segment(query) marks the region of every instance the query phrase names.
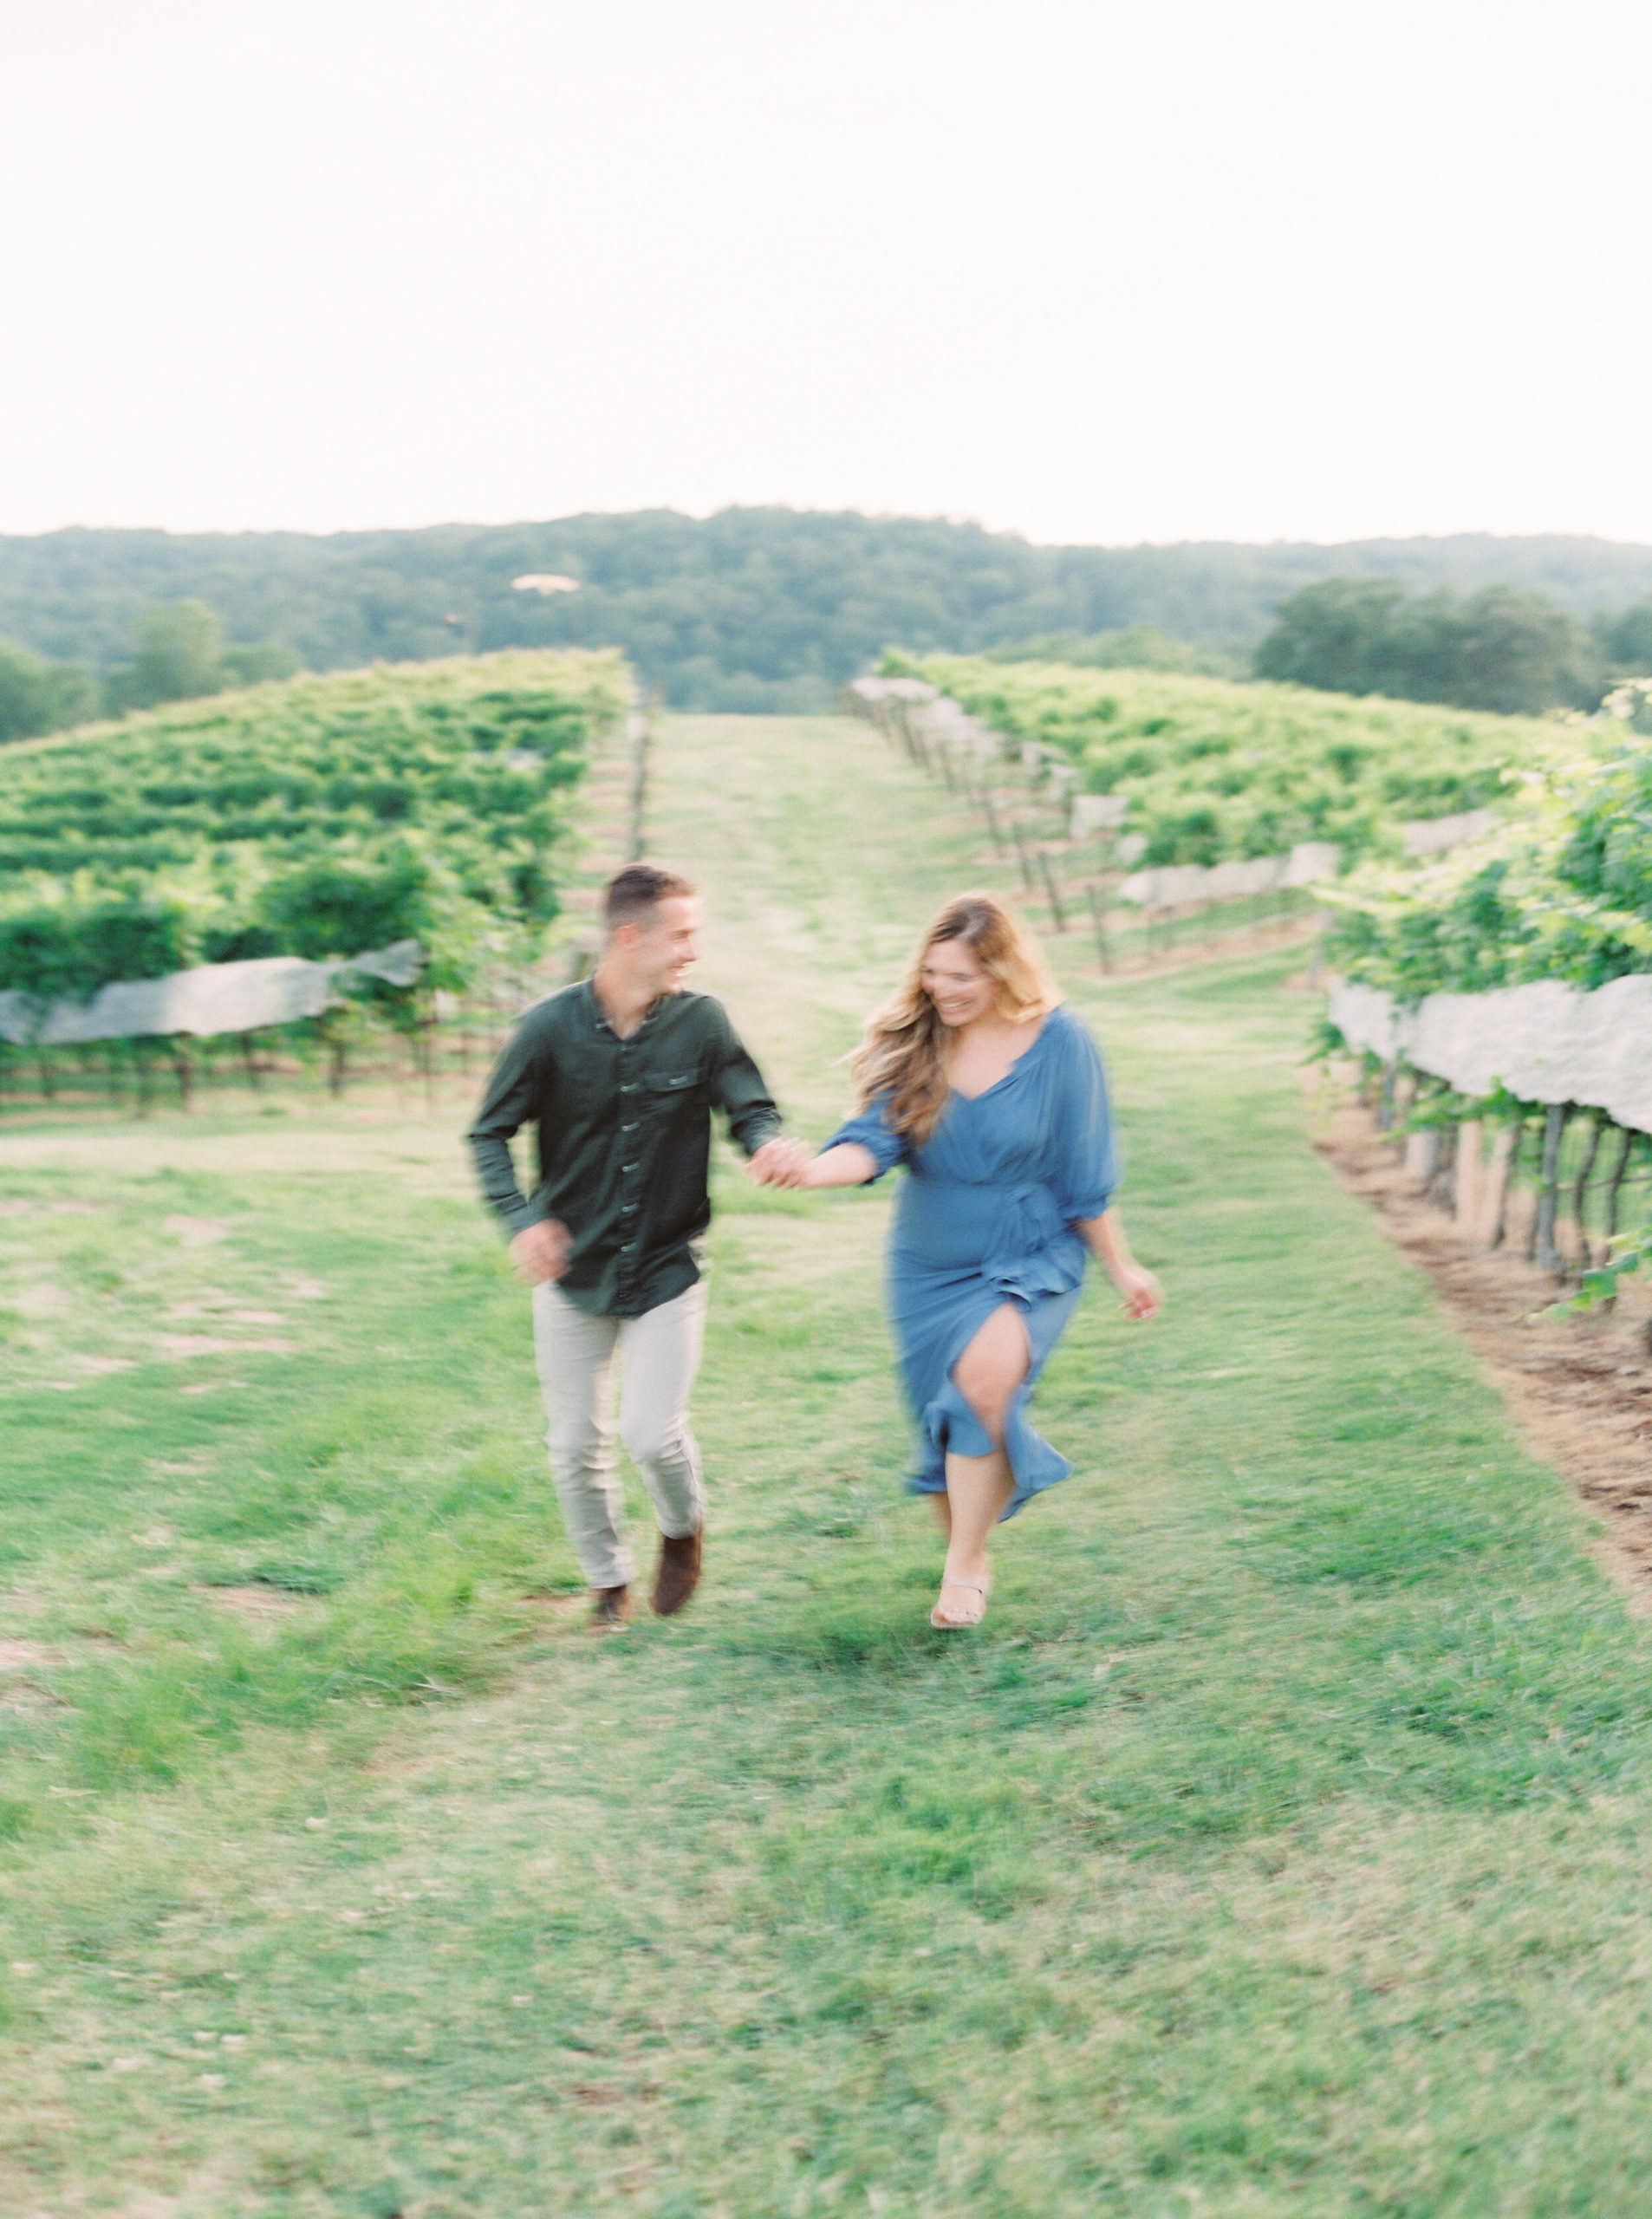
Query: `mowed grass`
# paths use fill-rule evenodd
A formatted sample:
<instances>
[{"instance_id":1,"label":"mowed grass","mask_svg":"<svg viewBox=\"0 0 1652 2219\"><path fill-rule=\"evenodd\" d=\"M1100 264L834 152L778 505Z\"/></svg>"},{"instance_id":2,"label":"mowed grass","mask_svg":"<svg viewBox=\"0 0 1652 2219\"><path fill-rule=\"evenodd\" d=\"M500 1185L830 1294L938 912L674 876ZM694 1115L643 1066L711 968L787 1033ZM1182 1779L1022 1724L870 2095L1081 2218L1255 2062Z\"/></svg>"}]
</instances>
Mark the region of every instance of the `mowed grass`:
<instances>
[{"instance_id":1,"label":"mowed grass","mask_svg":"<svg viewBox=\"0 0 1652 2219\"><path fill-rule=\"evenodd\" d=\"M711 1344L697 1406L715 1504L708 1581L688 1617L589 1641L543 1466L524 1310L443 1126L347 1118L0 1136L11 1320L3 1458L4 1845L0 2210L179 2219L635 2213L647 2219L893 2219L1640 2214L1652 2160L1650 1645L1588 1558L1589 1531L1556 1478L1530 1459L1426 1291L1307 1149L1296 1063L1309 1005L1280 959L1108 986L1073 945L1069 986L1109 1048L1128 1148L1128 1220L1174 1305L1152 1329L1127 1328L1098 1290L1050 1368L1040 1409L1078 1473L1005 1531L989 1623L966 1640L928 1631L936 1539L897 1485L904 1440L877 1307L885 1194L764 1198L723 1168ZM966 822L859 728L823 720L675 719L660 769L661 845L705 876L716 908L706 964L808 1131L823 1136L843 1096L838 1056L936 896L991 871Z\"/></svg>"}]
</instances>

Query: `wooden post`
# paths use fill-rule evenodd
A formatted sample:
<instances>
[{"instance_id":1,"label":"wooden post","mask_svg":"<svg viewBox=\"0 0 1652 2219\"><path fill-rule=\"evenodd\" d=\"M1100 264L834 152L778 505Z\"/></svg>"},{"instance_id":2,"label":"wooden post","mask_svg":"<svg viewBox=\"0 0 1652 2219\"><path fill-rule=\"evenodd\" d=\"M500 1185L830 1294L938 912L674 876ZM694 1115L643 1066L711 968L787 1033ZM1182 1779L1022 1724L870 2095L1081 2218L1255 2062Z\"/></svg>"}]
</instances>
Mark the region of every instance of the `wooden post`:
<instances>
[{"instance_id":1,"label":"wooden post","mask_svg":"<svg viewBox=\"0 0 1652 2219\"><path fill-rule=\"evenodd\" d=\"M1603 1116L1597 1114L1592 1121L1581 1163L1572 1187L1572 1212L1578 1244L1578 1264L1585 1271L1590 1267L1591 1257L1586 1222L1586 1192L1589 1181L1592 1175L1606 1121Z\"/></svg>"},{"instance_id":2,"label":"wooden post","mask_svg":"<svg viewBox=\"0 0 1652 2219\"><path fill-rule=\"evenodd\" d=\"M1523 1130L1523 1122L1518 1117L1505 1124L1494 1136L1485 1184L1478 1230L1480 1239L1489 1250L1500 1246L1506 1236L1507 1201Z\"/></svg>"},{"instance_id":3,"label":"wooden post","mask_svg":"<svg viewBox=\"0 0 1652 2219\"><path fill-rule=\"evenodd\" d=\"M1622 1191L1634 1146L1635 1135L1632 1129L1626 1128L1622 1132L1620 1149L1607 1187L1604 1233L1609 1245L1618 1233Z\"/></svg>"},{"instance_id":4,"label":"wooden post","mask_svg":"<svg viewBox=\"0 0 1652 2219\"><path fill-rule=\"evenodd\" d=\"M1104 889L1092 883L1087 889L1088 900L1101 968L1104 973L1111 971L1111 948L1106 921L1106 898Z\"/></svg>"},{"instance_id":5,"label":"wooden post","mask_svg":"<svg viewBox=\"0 0 1652 2219\"><path fill-rule=\"evenodd\" d=\"M1622 1133L1621 1146L1607 1185L1604 1215L1603 1259L1610 1259L1618 1231L1622 1189L1634 1149L1636 1136L1633 1129L1624 1128ZM1616 1308L1616 1295L1608 1297L1603 1305L1609 1311Z\"/></svg>"},{"instance_id":6,"label":"wooden post","mask_svg":"<svg viewBox=\"0 0 1652 2219\"><path fill-rule=\"evenodd\" d=\"M1559 1157L1569 1112L1568 1105L1551 1103L1545 1110L1538 1205L1528 1244L1528 1257L1543 1271L1555 1276L1564 1276L1565 1266L1555 1246L1554 1237L1558 1198Z\"/></svg>"},{"instance_id":7,"label":"wooden post","mask_svg":"<svg viewBox=\"0 0 1652 2219\"><path fill-rule=\"evenodd\" d=\"M1382 1063L1376 1114L1376 1129L1382 1133L1390 1129L1395 1121L1395 1090L1398 1074L1397 1062L1389 1058Z\"/></svg>"},{"instance_id":8,"label":"wooden post","mask_svg":"<svg viewBox=\"0 0 1652 2219\"><path fill-rule=\"evenodd\" d=\"M1396 1064L1395 1077L1391 1098L1390 1124L1403 1124L1415 1106L1418 1092L1418 1080L1415 1072L1400 1070ZM1408 1143L1405 1138L1398 1142L1402 1155L1405 1155Z\"/></svg>"},{"instance_id":9,"label":"wooden post","mask_svg":"<svg viewBox=\"0 0 1652 2219\"><path fill-rule=\"evenodd\" d=\"M336 1099L341 1097L345 1090L347 1074L348 1044L341 1025L329 1025L324 1017L322 1025L328 1051L327 1083L329 1093Z\"/></svg>"},{"instance_id":10,"label":"wooden post","mask_svg":"<svg viewBox=\"0 0 1652 2219\"><path fill-rule=\"evenodd\" d=\"M1463 1120L1458 1127L1455 1187L1455 1219L1458 1231L1465 1235L1471 1235L1478 1227L1483 1203L1484 1188L1482 1149L1483 1123L1480 1118Z\"/></svg>"},{"instance_id":11,"label":"wooden post","mask_svg":"<svg viewBox=\"0 0 1652 2219\"><path fill-rule=\"evenodd\" d=\"M1047 851L1041 847L1037 851L1037 859L1057 932L1064 934L1067 930L1066 917L1062 905Z\"/></svg>"},{"instance_id":12,"label":"wooden post","mask_svg":"<svg viewBox=\"0 0 1652 2219\"><path fill-rule=\"evenodd\" d=\"M626 858L628 863L641 861L644 851L644 825L652 704L652 698L647 705L634 708L628 715L628 733L633 745L629 805L629 819Z\"/></svg>"},{"instance_id":13,"label":"wooden post","mask_svg":"<svg viewBox=\"0 0 1652 2219\"><path fill-rule=\"evenodd\" d=\"M1429 1127L1410 1133L1406 1137L1403 1168L1407 1175L1418 1181L1425 1188L1432 1180L1439 1162L1441 1134L1438 1127Z\"/></svg>"}]
</instances>

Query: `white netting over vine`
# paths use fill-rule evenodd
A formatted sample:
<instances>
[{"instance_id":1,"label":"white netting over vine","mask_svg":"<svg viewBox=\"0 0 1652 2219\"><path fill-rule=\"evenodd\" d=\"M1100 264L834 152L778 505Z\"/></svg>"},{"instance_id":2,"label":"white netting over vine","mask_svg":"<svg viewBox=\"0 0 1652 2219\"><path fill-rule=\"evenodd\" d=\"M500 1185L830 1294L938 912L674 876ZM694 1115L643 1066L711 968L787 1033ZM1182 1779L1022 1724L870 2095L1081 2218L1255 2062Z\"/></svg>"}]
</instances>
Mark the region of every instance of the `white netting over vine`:
<instances>
[{"instance_id":1,"label":"white netting over vine","mask_svg":"<svg viewBox=\"0 0 1652 2219\"><path fill-rule=\"evenodd\" d=\"M1328 1015L1353 1051L1375 1052L1387 1061L1400 1057L1469 1096L1489 1096L1499 1083L1521 1100L1603 1109L1621 1125L1652 1132L1652 975L1623 977L1591 992L1546 980L1477 995L1435 994L1407 1012L1384 990L1339 980L1330 990Z\"/></svg>"},{"instance_id":2,"label":"white netting over vine","mask_svg":"<svg viewBox=\"0 0 1652 2219\"><path fill-rule=\"evenodd\" d=\"M1170 908L1205 901L1219 901L1282 888L1301 888L1337 874L1341 849L1330 843L1300 843L1286 855L1226 862L1207 868L1196 865L1167 865L1140 871L1125 879L1116 890L1118 898L1148 909Z\"/></svg>"},{"instance_id":3,"label":"white netting over vine","mask_svg":"<svg viewBox=\"0 0 1652 2219\"><path fill-rule=\"evenodd\" d=\"M848 694L862 712L880 718L884 705L894 705L907 731L922 745L972 758L980 766L1014 752L1028 771L1069 789L1082 767L1063 760L1059 751L1040 742L1019 741L964 710L958 701L922 680L868 675L849 681ZM1287 854L1226 861L1209 868L1181 863L1135 870L1115 889L1118 899L1151 912L1300 888L1339 875L1341 849L1327 841L1298 842ZM1401 821L1396 827L1408 855L1437 854L1483 836L1498 821L1494 810L1482 809L1428 820ZM1099 794L1071 792L1069 836L1076 842L1100 832L1118 832L1128 817L1128 794ZM1136 832L1117 841L1110 860L1128 869L1138 861L1148 843Z\"/></svg>"},{"instance_id":4,"label":"white netting over vine","mask_svg":"<svg viewBox=\"0 0 1652 2219\"><path fill-rule=\"evenodd\" d=\"M42 1007L37 999L16 992L0 992L0 1038L15 1044L73 1045L117 1038L187 1034L199 1038L252 1031L320 1015L336 1002L352 977L377 979L401 987L415 982L426 959L420 942L408 940L344 961L310 961L294 957L277 957L198 966L159 979L107 985L87 1002L62 999Z\"/></svg>"}]
</instances>

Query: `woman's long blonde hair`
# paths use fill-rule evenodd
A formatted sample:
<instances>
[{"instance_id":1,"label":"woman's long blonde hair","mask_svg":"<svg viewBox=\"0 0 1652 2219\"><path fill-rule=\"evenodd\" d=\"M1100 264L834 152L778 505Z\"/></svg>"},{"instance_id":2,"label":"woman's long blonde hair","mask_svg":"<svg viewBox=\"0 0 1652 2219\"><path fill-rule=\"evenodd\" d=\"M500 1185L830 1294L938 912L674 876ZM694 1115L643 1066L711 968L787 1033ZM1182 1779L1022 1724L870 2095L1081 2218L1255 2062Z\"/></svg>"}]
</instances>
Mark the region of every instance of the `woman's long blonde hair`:
<instances>
[{"instance_id":1,"label":"woman's long blonde hair","mask_svg":"<svg viewBox=\"0 0 1652 2219\"><path fill-rule=\"evenodd\" d=\"M1023 1022L1048 1014L1062 999L1036 943L1020 920L993 895L972 891L953 898L932 921L894 993L871 1018L851 1065L863 1105L881 1095L891 1096L889 1117L895 1129L920 1144L932 1135L947 1103L950 1036L920 979L927 958L936 945L956 941L966 946L996 982L998 1011L1009 1022Z\"/></svg>"}]
</instances>

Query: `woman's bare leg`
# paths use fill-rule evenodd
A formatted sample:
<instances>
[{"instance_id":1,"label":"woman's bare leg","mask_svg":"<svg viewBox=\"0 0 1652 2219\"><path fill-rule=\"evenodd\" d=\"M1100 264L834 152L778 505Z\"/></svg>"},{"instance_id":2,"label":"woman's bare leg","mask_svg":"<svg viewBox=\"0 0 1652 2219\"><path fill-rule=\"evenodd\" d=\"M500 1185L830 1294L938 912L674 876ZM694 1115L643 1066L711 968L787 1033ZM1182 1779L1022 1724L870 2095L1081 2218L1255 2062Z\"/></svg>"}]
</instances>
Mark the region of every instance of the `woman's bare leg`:
<instances>
[{"instance_id":1,"label":"woman's bare leg","mask_svg":"<svg viewBox=\"0 0 1652 2219\"><path fill-rule=\"evenodd\" d=\"M994 1445L986 1457L947 1454L945 1524L949 1538L940 1611L946 1623L975 1624L985 1611L985 1598L972 1590L987 1585L987 1538L1014 1493L1013 1475L1004 1445L1004 1427L1011 1402L1031 1369L1031 1349L1020 1312L1007 1304L993 1313L975 1335L953 1368L953 1379ZM948 1581L966 1584L946 1592Z\"/></svg>"}]
</instances>

